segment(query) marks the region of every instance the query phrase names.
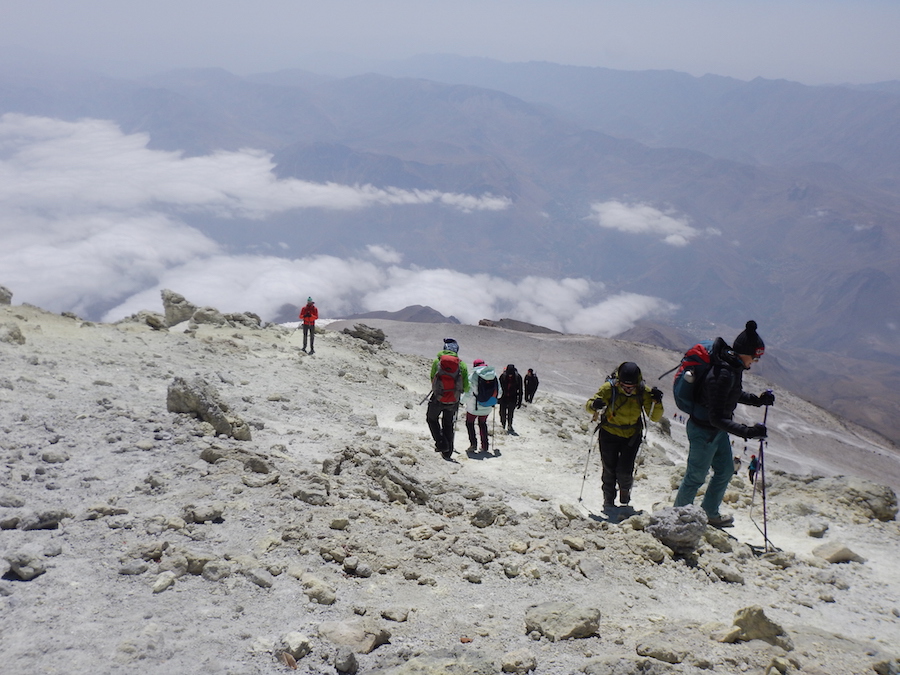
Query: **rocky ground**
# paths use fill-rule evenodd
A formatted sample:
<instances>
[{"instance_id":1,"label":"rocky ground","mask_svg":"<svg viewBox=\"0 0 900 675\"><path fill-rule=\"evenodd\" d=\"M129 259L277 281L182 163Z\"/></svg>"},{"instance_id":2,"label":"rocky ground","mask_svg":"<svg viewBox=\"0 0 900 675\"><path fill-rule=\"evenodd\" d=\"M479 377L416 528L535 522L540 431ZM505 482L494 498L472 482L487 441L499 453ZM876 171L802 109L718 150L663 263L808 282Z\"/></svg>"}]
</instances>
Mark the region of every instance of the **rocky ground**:
<instances>
[{"instance_id":1,"label":"rocky ground","mask_svg":"<svg viewBox=\"0 0 900 675\"><path fill-rule=\"evenodd\" d=\"M773 546L763 546L761 500L740 472L725 499L737 522L728 532L705 527L693 511L674 519L670 505L687 454L683 426L668 419L650 430L638 466L634 511L602 512L595 450L585 470L591 428L580 399L544 379L535 402L516 413L517 437L494 435L494 453L444 460L434 451L423 420L429 360L332 329L319 333L314 357L300 351L301 335L283 326L259 326L254 316L201 311L188 322L149 312L114 325L95 324L21 305L0 306L0 659L3 673L250 673L511 673L617 675L679 673L900 673L900 573L896 561L899 537L894 490L860 477L789 473L774 464L767 474L766 528ZM813 426L825 414L797 403L791 414ZM814 456L818 437L799 434L790 446ZM486 342L499 335L484 327Z\"/></svg>"}]
</instances>

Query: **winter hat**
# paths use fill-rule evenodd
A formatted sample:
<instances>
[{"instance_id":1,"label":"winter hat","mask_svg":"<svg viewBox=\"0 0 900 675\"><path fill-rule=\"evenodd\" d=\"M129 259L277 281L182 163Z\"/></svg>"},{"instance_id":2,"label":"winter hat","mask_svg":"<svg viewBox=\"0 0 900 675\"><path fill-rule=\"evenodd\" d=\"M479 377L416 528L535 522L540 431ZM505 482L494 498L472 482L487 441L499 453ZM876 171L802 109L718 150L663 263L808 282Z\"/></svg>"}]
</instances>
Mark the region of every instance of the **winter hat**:
<instances>
[{"instance_id":1,"label":"winter hat","mask_svg":"<svg viewBox=\"0 0 900 675\"><path fill-rule=\"evenodd\" d=\"M763 355L765 350L764 342L757 332L757 325L755 321L751 320L745 324L745 330L738 335L733 344L733 350L736 354L743 355L749 355L757 359Z\"/></svg>"},{"instance_id":2,"label":"winter hat","mask_svg":"<svg viewBox=\"0 0 900 675\"><path fill-rule=\"evenodd\" d=\"M313 304L313 299L310 297L308 297L307 302L307 304Z\"/></svg>"},{"instance_id":3,"label":"winter hat","mask_svg":"<svg viewBox=\"0 0 900 675\"><path fill-rule=\"evenodd\" d=\"M485 361L481 359L475 359L472 366L477 367L486 365Z\"/></svg>"},{"instance_id":4,"label":"winter hat","mask_svg":"<svg viewBox=\"0 0 900 675\"><path fill-rule=\"evenodd\" d=\"M616 378L618 383L626 385L635 385L639 384L642 378L640 369L634 362L623 362L618 368Z\"/></svg>"},{"instance_id":5,"label":"winter hat","mask_svg":"<svg viewBox=\"0 0 900 675\"><path fill-rule=\"evenodd\" d=\"M460 349L456 340L452 338L444 338L443 351L450 351L454 353L458 353Z\"/></svg>"},{"instance_id":6,"label":"winter hat","mask_svg":"<svg viewBox=\"0 0 900 675\"><path fill-rule=\"evenodd\" d=\"M508 364L506 367L506 371L511 374L516 372L516 367L512 364Z\"/></svg>"}]
</instances>

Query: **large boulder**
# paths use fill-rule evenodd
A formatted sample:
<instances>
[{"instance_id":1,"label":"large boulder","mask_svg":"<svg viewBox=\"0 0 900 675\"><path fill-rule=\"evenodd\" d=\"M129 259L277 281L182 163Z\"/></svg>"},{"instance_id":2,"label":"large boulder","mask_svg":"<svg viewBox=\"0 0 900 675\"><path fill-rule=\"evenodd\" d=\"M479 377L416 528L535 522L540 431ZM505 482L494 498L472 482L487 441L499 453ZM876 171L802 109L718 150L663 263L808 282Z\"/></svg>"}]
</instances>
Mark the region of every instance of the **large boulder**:
<instances>
[{"instance_id":1,"label":"large boulder","mask_svg":"<svg viewBox=\"0 0 900 675\"><path fill-rule=\"evenodd\" d=\"M684 554L689 554L697 548L707 528L707 518L705 512L698 506L691 504L680 507L665 507L655 512L651 515L645 531L652 535L663 544L677 553Z\"/></svg>"},{"instance_id":2,"label":"large boulder","mask_svg":"<svg viewBox=\"0 0 900 675\"><path fill-rule=\"evenodd\" d=\"M0 305L10 305L13 295L12 291L4 286L0 285Z\"/></svg>"},{"instance_id":3,"label":"large boulder","mask_svg":"<svg viewBox=\"0 0 900 675\"><path fill-rule=\"evenodd\" d=\"M169 326L173 326L177 324L191 319L194 314L197 310L197 307L188 301L181 295L173 291L166 289L162 289L161 294L166 322Z\"/></svg>"},{"instance_id":4,"label":"large boulder","mask_svg":"<svg viewBox=\"0 0 900 675\"><path fill-rule=\"evenodd\" d=\"M601 614L599 609L560 601L552 601L539 604L528 609L525 616L526 633L536 631L552 641L577 638L587 638L597 633Z\"/></svg>"},{"instance_id":5,"label":"large boulder","mask_svg":"<svg viewBox=\"0 0 900 675\"><path fill-rule=\"evenodd\" d=\"M353 329L344 328L342 333L349 335L373 345L382 345L385 341L385 334L381 329L370 327L364 324L355 324Z\"/></svg>"},{"instance_id":6,"label":"large boulder","mask_svg":"<svg viewBox=\"0 0 900 675\"><path fill-rule=\"evenodd\" d=\"M26 340L19 327L15 322L8 322L4 324L0 324L0 342L23 345Z\"/></svg>"},{"instance_id":7,"label":"large boulder","mask_svg":"<svg viewBox=\"0 0 900 675\"><path fill-rule=\"evenodd\" d=\"M168 387L167 398L167 411L172 412L193 414L212 426L216 434L229 436L239 440L251 440L250 428L239 416L229 413L228 406L220 400L216 389L202 378L196 378L190 381L177 376Z\"/></svg>"},{"instance_id":8,"label":"large boulder","mask_svg":"<svg viewBox=\"0 0 900 675\"><path fill-rule=\"evenodd\" d=\"M338 646L347 646L357 653L368 654L381 645L389 643L391 633L373 621L365 619L360 620L328 621L320 623L318 627L319 636Z\"/></svg>"},{"instance_id":9,"label":"large boulder","mask_svg":"<svg viewBox=\"0 0 900 675\"><path fill-rule=\"evenodd\" d=\"M793 649L793 642L784 629L766 616L762 607L754 605L737 610L734 617L734 626L720 641L727 643L734 643L759 639L789 651Z\"/></svg>"}]
</instances>

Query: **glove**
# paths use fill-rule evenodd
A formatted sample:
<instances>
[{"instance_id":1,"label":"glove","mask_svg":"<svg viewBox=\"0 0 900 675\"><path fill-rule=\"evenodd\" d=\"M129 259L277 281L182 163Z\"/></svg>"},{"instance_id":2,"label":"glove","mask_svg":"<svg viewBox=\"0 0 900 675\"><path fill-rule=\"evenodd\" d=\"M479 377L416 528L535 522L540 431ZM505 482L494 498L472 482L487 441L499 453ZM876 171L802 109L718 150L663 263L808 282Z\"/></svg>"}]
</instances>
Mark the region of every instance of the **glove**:
<instances>
[{"instance_id":1,"label":"glove","mask_svg":"<svg viewBox=\"0 0 900 675\"><path fill-rule=\"evenodd\" d=\"M767 406L774 405L775 398L774 393L770 390L768 390L759 395L760 406Z\"/></svg>"},{"instance_id":2,"label":"glove","mask_svg":"<svg viewBox=\"0 0 900 675\"><path fill-rule=\"evenodd\" d=\"M655 402L661 404L663 399L663 392L657 387L653 387L650 392L651 399Z\"/></svg>"},{"instance_id":3,"label":"glove","mask_svg":"<svg viewBox=\"0 0 900 675\"><path fill-rule=\"evenodd\" d=\"M592 410L599 411L607 406L601 398L595 398L591 403Z\"/></svg>"},{"instance_id":4,"label":"glove","mask_svg":"<svg viewBox=\"0 0 900 675\"><path fill-rule=\"evenodd\" d=\"M751 427L748 427L745 433L745 439L758 438L765 438L767 434L767 429L765 425L761 423L757 423Z\"/></svg>"}]
</instances>

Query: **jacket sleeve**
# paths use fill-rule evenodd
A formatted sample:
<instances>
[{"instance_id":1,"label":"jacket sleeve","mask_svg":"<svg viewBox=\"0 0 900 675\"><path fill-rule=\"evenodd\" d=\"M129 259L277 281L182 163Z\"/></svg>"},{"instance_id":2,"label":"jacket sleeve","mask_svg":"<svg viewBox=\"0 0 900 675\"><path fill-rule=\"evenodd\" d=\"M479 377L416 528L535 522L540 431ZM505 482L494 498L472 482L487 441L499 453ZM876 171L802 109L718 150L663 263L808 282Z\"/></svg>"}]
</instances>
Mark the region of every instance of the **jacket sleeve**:
<instances>
[{"instance_id":1,"label":"jacket sleeve","mask_svg":"<svg viewBox=\"0 0 900 675\"><path fill-rule=\"evenodd\" d=\"M757 407L761 407L762 404L760 400L759 396L749 393L742 391L739 399L739 403L753 406Z\"/></svg>"},{"instance_id":2,"label":"jacket sleeve","mask_svg":"<svg viewBox=\"0 0 900 675\"><path fill-rule=\"evenodd\" d=\"M607 406L609 402L608 393L604 391L604 386L602 385L595 395L588 399L585 405L585 409L587 412L592 414L597 411L592 405L595 400L600 400L604 406Z\"/></svg>"},{"instance_id":3,"label":"jacket sleeve","mask_svg":"<svg viewBox=\"0 0 900 675\"><path fill-rule=\"evenodd\" d=\"M658 422L664 414L664 409L662 401L655 403L650 397L650 387L645 386L643 398L643 407L651 422Z\"/></svg>"},{"instance_id":4,"label":"jacket sleeve","mask_svg":"<svg viewBox=\"0 0 900 675\"><path fill-rule=\"evenodd\" d=\"M704 383L704 396L710 416L709 423L714 427L746 439L749 429L746 425L735 422L732 417L733 411L725 411L726 404L730 397L731 391L735 384L735 377L733 372L727 367L718 368L718 374L714 374L716 369L710 370Z\"/></svg>"},{"instance_id":5,"label":"jacket sleeve","mask_svg":"<svg viewBox=\"0 0 900 675\"><path fill-rule=\"evenodd\" d=\"M470 383L468 369L467 365L464 362L460 361L460 368L463 387L464 394L470 391Z\"/></svg>"},{"instance_id":6,"label":"jacket sleeve","mask_svg":"<svg viewBox=\"0 0 900 675\"><path fill-rule=\"evenodd\" d=\"M518 389L516 403L517 406L521 406L523 399L523 383L522 376L516 373L516 382L518 386Z\"/></svg>"}]
</instances>

